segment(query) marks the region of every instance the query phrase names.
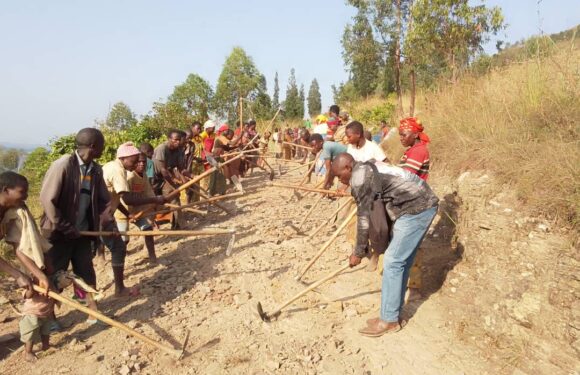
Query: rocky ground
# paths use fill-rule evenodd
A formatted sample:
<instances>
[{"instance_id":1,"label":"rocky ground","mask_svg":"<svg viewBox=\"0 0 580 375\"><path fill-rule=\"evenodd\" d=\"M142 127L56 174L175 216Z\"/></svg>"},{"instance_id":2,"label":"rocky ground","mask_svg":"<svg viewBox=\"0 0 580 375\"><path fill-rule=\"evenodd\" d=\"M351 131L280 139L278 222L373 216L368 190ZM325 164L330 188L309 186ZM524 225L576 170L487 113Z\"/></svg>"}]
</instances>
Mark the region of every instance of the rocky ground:
<instances>
[{"instance_id":1,"label":"rocky ground","mask_svg":"<svg viewBox=\"0 0 580 375\"><path fill-rule=\"evenodd\" d=\"M578 353L578 250L552 223L540 222L521 212L510 194L492 194L490 177L468 174L455 181L440 179L431 182L442 199L441 209L423 245L424 261L423 300L410 303L404 310L409 323L401 332L374 339L361 336L356 331L378 313L380 298L380 276L361 267L349 270L293 303L275 320L266 324L257 317L256 306L259 300L266 311L272 311L276 306L305 287L293 278L335 229L328 227L311 241L294 229L317 198L311 195L290 204L291 191L267 185L267 174L257 173L244 181L248 194L225 204L233 214L212 209L207 217L190 221L191 228L237 228L236 244L230 256L224 254L230 236L198 238L160 238L155 242L161 265L149 266L139 240L132 242L127 268L128 284L141 286L141 296L133 300L113 300L110 265L97 265L99 285L108 296L99 305L111 317L168 346L179 348L188 330L191 334L185 355L181 361L108 326L87 326L81 313L63 307L56 312L65 330L50 337L53 348L39 355L39 361L32 365L22 360L22 348L18 340L18 318L5 299L15 297L9 282L3 281L4 298L0 305L0 374L216 374L220 373L285 374L444 374L569 374L579 370ZM313 282L346 263L350 248L342 234L305 276L305 283ZM303 227L307 233L329 215L339 203L325 199ZM282 180L293 180L287 174Z\"/></svg>"}]
</instances>

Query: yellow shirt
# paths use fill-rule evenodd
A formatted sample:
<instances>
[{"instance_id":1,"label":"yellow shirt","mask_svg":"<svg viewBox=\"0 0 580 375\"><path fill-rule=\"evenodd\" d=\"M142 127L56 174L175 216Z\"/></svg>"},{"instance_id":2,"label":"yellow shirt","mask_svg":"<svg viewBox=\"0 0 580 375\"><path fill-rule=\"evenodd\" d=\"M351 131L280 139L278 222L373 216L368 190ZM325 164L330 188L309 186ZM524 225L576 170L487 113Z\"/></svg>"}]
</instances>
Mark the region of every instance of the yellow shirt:
<instances>
[{"instance_id":1,"label":"yellow shirt","mask_svg":"<svg viewBox=\"0 0 580 375\"><path fill-rule=\"evenodd\" d=\"M130 189L127 177L127 172L119 159L107 163L102 167L104 180L107 188L111 196L111 209L114 214L120 203L121 193L130 192Z\"/></svg>"}]
</instances>

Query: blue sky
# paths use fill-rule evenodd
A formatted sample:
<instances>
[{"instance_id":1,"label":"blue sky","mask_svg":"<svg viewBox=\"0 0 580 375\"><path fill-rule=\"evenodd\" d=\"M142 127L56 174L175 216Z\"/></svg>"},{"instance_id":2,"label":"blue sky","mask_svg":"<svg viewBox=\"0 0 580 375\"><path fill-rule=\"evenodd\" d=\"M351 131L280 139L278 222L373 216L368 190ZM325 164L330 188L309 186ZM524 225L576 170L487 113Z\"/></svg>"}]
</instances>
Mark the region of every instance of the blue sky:
<instances>
[{"instance_id":1,"label":"blue sky","mask_svg":"<svg viewBox=\"0 0 580 375\"><path fill-rule=\"evenodd\" d=\"M295 67L298 83L304 83L307 91L312 78L320 82L324 109L332 103L331 84L336 84L348 78L342 62L340 40L344 27L355 12L341 0L279 1L256 0L236 1L189 1L105 0L93 2L81 1L4 1L0 4L0 142L46 144L51 137L74 132L80 128L93 125L95 119L106 117L109 107L117 101L124 101L139 115L147 113L154 101L165 98L190 73L197 73L215 85L225 59L234 45L243 47L268 80L268 89L272 91L274 74L278 70L283 98L290 69ZM540 24L545 33L560 31L580 23L580 8L577 0L544 0L537 6L537 0L488 0L486 4L502 6L509 28L499 38L513 42L537 33ZM540 23L537 14L538 6L541 11Z\"/></svg>"}]
</instances>

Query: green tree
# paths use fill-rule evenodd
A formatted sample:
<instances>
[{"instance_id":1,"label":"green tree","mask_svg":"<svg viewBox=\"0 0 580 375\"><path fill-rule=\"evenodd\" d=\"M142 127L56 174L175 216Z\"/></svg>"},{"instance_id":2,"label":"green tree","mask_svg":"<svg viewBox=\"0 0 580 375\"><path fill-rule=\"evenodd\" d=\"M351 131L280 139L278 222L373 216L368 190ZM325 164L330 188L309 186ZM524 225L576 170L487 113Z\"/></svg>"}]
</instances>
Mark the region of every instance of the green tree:
<instances>
[{"instance_id":1,"label":"green tree","mask_svg":"<svg viewBox=\"0 0 580 375\"><path fill-rule=\"evenodd\" d=\"M366 15L364 6L361 6L354 18L354 23L346 25L343 35L342 41L344 62L347 66L350 73L350 78L358 95L366 97L374 92L377 86L378 80L378 73L381 62L380 47L374 38L372 28Z\"/></svg>"},{"instance_id":2,"label":"green tree","mask_svg":"<svg viewBox=\"0 0 580 375\"><path fill-rule=\"evenodd\" d=\"M277 110L280 105L279 96L280 89L279 88L279 83L278 74L276 71L274 81L274 89L272 99L272 108L276 110Z\"/></svg>"},{"instance_id":3,"label":"green tree","mask_svg":"<svg viewBox=\"0 0 580 375\"><path fill-rule=\"evenodd\" d=\"M308 112L311 118L320 113L322 105L321 102L321 96L320 92L319 85L316 79L313 79L310 86L307 99Z\"/></svg>"},{"instance_id":4,"label":"green tree","mask_svg":"<svg viewBox=\"0 0 580 375\"><path fill-rule=\"evenodd\" d=\"M15 170L19 167L19 162L22 152L16 149L11 148L7 149L0 149L0 167L6 170Z\"/></svg>"},{"instance_id":5,"label":"green tree","mask_svg":"<svg viewBox=\"0 0 580 375\"><path fill-rule=\"evenodd\" d=\"M301 119L304 109L304 105L303 100L301 103L300 95L295 76L295 71L292 67L290 74L284 102L284 118L292 120Z\"/></svg>"},{"instance_id":6,"label":"green tree","mask_svg":"<svg viewBox=\"0 0 580 375\"><path fill-rule=\"evenodd\" d=\"M122 102L117 102L112 106L106 119L104 125L106 128L114 130L121 130L126 129L136 124L137 122L134 114L129 107L129 106Z\"/></svg>"},{"instance_id":7,"label":"green tree","mask_svg":"<svg viewBox=\"0 0 580 375\"><path fill-rule=\"evenodd\" d=\"M261 76L260 83L258 93L256 96L255 100L251 103L250 110L253 116L258 120L270 119L273 115L272 111L273 109L271 100L267 92L267 86L266 79L262 74Z\"/></svg>"},{"instance_id":8,"label":"green tree","mask_svg":"<svg viewBox=\"0 0 580 375\"><path fill-rule=\"evenodd\" d=\"M216 110L226 116L230 122L234 122L237 116L240 98L243 100L253 101L260 93L260 84L262 80L262 76L254 64L252 60L241 47L234 47L231 53L227 58L225 62L221 73L218 79L214 103Z\"/></svg>"},{"instance_id":9,"label":"green tree","mask_svg":"<svg viewBox=\"0 0 580 375\"><path fill-rule=\"evenodd\" d=\"M187 115L202 122L206 121L209 117L210 105L213 98L213 90L208 82L200 76L196 74L189 74L185 82L179 85L175 86L173 93L168 98L168 102L174 103L182 107Z\"/></svg>"},{"instance_id":10,"label":"green tree","mask_svg":"<svg viewBox=\"0 0 580 375\"><path fill-rule=\"evenodd\" d=\"M499 7L488 8L484 5L471 5L469 0L415 0L411 7L412 25L409 30L406 40L405 56L410 56L418 62L421 56L443 55L452 83L457 80L459 70L466 67L476 54L482 51L482 45L487 42L492 34L496 34L505 27L502 13Z\"/></svg>"}]
</instances>

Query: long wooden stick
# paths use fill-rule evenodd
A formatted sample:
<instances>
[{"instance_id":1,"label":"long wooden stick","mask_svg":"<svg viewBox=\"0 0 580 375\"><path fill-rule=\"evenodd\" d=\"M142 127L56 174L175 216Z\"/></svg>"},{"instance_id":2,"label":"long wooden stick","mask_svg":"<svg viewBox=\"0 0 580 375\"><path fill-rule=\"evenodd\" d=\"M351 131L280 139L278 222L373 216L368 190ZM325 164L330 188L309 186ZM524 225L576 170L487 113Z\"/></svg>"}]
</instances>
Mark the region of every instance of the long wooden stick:
<instances>
[{"instance_id":1,"label":"long wooden stick","mask_svg":"<svg viewBox=\"0 0 580 375\"><path fill-rule=\"evenodd\" d=\"M332 190L313 188L303 186L286 184L280 183L272 183L272 186L292 189L318 193L331 195L338 196L343 196L346 194L344 193Z\"/></svg>"},{"instance_id":2,"label":"long wooden stick","mask_svg":"<svg viewBox=\"0 0 580 375\"><path fill-rule=\"evenodd\" d=\"M281 143L285 144L290 145L294 147L302 148L310 150L312 150L312 147L306 146L289 142L284 141Z\"/></svg>"},{"instance_id":3,"label":"long wooden stick","mask_svg":"<svg viewBox=\"0 0 580 375\"><path fill-rule=\"evenodd\" d=\"M310 167L310 164L314 163L314 161L312 162L306 163L295 167L290 169L285 172L285 174L289 173L304 167L306 166Z\"/></svg>"},{"instance_id":4,"label":"long wooden stick","mask_svg":"<svg viewBox=\"0 0 580 375\"><path fill-rule=\"evenodd\" d=\"M320 195L320 196L312 205L312 206L303 218L301 222L299 224L297 228L298 230L298 232L300 232L302 227L305 223L308 218L312 213L317 206L322 200L324 197L324 195Z\"/></svg>"},{"instance_id":5,"label":"long wooden stick","mask_svg":"<svg viewBox=\"0 0 580 375\"><path fill-rule=\"evenodd\" d=\"M148 209L141 211L135 215L135 219L143 217L150 217L154 216L158 214L167 214L175 211L182 210L186 208L192 207L204 204L211 204L217 201L232 198L230 197L240 196L244 194L241 192L236 192L234 193L228 194L209 198L202 200L183 205L173 208L169 208L156 211L153 211L153 209ZM200 211L200 214L207 214L204 211Z\"/></svg>"},{"instance_id":6,"label":"long wooden stick","mask_svg":"<svg viewBox=\"0 0 580 375\"><path fill-rule=\"evenodd\" d=\"M332 219L334 217L345 207L352 201L352 197L348 197L344 202L342 202L336 210L318 227L308 236L309 239L313 238L313 236L317 234L320 230L329 223Z\"/></svg>"},{"instance_id":7,"label":"long wooden stick","mask_svg":"<svg viewBox=\"0 0 580 375\"><path fill-rule=\"evenodd\" d=\"M139 339L144 342L172 355L180 357L183 351L166 346L160 343L159 339L154 340L134 330L122 323L114 320L98 312L60 295L52 291L48 291L48 296L53 299L61 302L75 309L85 313L90 316L121 330ZM34 290L42 294L47 292L39 286L33 285Z\"/></svg>"},{"instance_id":8,"label":"long wooden stick","mask_svg":"<svg viewBox=\"0 0 580 375\"><path fill-rule=\"evenodd\" d=\"M271 317L278 315L281 311L283 309L307 293L321 285L326 282L334 278L349 268L351 267L347 262L347 264L334 271L323 278L317 281L305 289L295 295L280 305L271 313L266 316Z\"/></svg>"},{"instance_id":9,"label":"long wooden stick","mask_svg":"<svg viewBox=\"0 0 580 375\"><path fill-rule=\"evenodd\" d=\"M281 110L281 107L279 107L273 118L271 120L266 130L270 130L270 129ZM258 136L259 136L259 133L257 133L246 145L242 150L242 151L246 149L248 146L253 144Z\"/></svg>"},{"instance_id":10,"label":"long wooden stick","mask_svg":"<svg viewBox=\"0 0 580 375\"><path fill-rule=\"evenodd\" d=\"M289 163L300 164L305 165L307 164L302 164L302 162L297 160L292 160L278 159L274 157L265 157L268 159L275 159L273 160L281 162Z\"/></svg>"},{"instance_id":11,"label":"long wooden stick","mask_svg":"<svg viewBox=\"0 0 580 375\"><path fill-rule=\"evenodd\" d=\"M324 244L319 251L311 260L300 272L295 278L296 280L300 280L303 276L311 267L316 261L330 246L342 231L349 223L352 218L356 215L357 211L356 208L351 211L347 217L328 240Z\"/></svg>"},{"instance_id":12,"label":"long wooden stick","mask_svg":"<svg viewBox=\"0 0 580 375\"><path fill-rule=\"evenodd\" d=\"M116 235L131 236L156 236L160 235L181 236L196 236L211 235L232 234L236 231L232 229L216 229L214 230L162 230L140 231L121 231L117 232L109 231L80 231L79 233L84 236L112 236Z\"/></svg>"},{"instance_id":13,"label":"long wooden stick","mask_svg":"<svg viewBox=\"0 0 580 375\"><path fill-rule=\"evenodd\" d=\"M211 167L211 168L199 175L193 178L189 181L181 185L177 188L175 189L178 191L182 191L189 188L190 187L197 183L197 182L210 175L218 169L215 167ZM220 164L219 166L222 167L240 158L242 156L241 154Z\"/></svg>"}]
</instances>

